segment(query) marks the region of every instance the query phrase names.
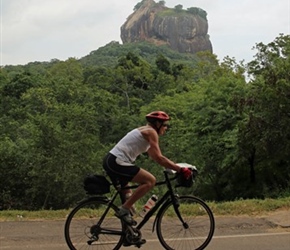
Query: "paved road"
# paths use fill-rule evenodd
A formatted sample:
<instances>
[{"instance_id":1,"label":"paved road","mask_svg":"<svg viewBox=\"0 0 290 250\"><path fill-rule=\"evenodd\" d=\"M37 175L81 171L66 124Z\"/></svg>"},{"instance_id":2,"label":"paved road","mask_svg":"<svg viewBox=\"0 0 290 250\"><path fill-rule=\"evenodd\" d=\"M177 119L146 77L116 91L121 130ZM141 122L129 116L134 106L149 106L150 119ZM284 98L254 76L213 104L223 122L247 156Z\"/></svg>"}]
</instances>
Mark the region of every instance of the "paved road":
<instances>
[{"instance_id":1,"label":"paved road","mask_svg":"<svg viewBox=\"0 0 290 250\"><path fill-rule=\"evenodd\" d=\"M289 250L290 242L290 211L276 212L270 216L256 217L243 216L235 217L216 217L216 229L214 237L207 249L208 250L223 250L227 249L242 250L257 250L261 249L266 250ZM63 235L63 230L64 221L26 221L4 222L0 222L0 250L14 250L33 249L52 250L50 249L63 250L68 249L65 243ZM145 226L142 231L143 235L147 239L147 243L141 249L163 249L157 239L156 233L151 233L151 228L150 224ZM126 249L137 249L134 247L127 247Z\"/></svg>"}]
</instances>

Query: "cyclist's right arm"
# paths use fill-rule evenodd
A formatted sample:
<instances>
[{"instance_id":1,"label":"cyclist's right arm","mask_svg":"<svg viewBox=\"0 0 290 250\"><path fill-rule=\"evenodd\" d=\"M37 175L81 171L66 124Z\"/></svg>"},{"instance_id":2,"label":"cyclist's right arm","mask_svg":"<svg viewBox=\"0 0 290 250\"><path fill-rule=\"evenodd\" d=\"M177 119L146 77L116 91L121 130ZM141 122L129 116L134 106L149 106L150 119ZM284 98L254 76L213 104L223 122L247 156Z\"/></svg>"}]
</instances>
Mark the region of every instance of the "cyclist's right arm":
<instances>
[{"instance_id":1,"label":"cyclist's right arm","mask_svg":"<svg viewBox=\"0 0 290 250\"><path fill-rule=\"evenodd\" d=\"M176 171L179 172L181 168L172 161L163 155L162 154L162 153L159 146L159 137L156 131L154 130L148 130L144 133L142 133L145 138L149 143L150 145L150 147L147 152L150 157L156 162L160 165L166 168L168 168Z\"/></svg>"}]
</instances>

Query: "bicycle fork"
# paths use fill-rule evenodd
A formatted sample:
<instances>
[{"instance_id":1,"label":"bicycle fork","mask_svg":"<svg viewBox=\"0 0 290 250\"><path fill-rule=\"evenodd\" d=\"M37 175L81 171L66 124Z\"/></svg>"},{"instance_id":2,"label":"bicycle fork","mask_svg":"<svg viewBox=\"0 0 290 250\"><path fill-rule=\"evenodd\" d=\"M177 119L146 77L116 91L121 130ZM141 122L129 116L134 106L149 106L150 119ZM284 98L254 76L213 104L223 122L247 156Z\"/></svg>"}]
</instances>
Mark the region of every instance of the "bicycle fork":
<instances>
[{"instance_id":1,"label":"bicycle fork","mask_svg":"<svg viewBox=\"0 0 290 250\"><path fill-rule=\"evenodd\" d=\"M188 229L189 228L188 224L184 221L180 213L179 209L179 205L180 205L178 200L176 196L172 199L173 206L176 214L182 224L184 228L184 229Z\"/></svg>"},{"instance_id":2,"label":"bicycle fork","mask_svg":"<svg viewBox=\"0 0 290 250\"><path fill-rule=\"evenodd\" d=\"M178 218L182 224L185 229L187 229L189 228L188 224L184 221L181 215L179 210L179 206L178 195L172 195L172 192L168 191L167 191L160 201L159 200L153 208L149 211L141 222L138 226L139 229L143 226L155 211L161 206L154 221L152 229L152 231L153 233L157 222L164 207L168 205L168 203L172 202L174 210ZM168 199L169 196L172 196L171 199ZM148 219L146 219L146 217L148 214Z\"/></svg>"}]
</instances>

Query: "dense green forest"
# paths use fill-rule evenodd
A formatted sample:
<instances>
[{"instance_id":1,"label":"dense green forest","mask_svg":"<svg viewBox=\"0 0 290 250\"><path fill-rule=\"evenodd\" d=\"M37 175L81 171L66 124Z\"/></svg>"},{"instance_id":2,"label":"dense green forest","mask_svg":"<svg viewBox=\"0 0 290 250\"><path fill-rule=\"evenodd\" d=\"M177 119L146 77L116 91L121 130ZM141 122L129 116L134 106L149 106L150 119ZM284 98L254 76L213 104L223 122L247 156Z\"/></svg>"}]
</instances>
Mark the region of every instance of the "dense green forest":
<instances>
[{"instance_id":1,"label":"dense green forest","mask_svg":"<svg viewBox=\"0 0 290 250\"><path fill-rule=\"evenodd\" d=\"M156 109L164 110L172 116L170 131L159 139L163 154L176 162L186 162L197 166L199 175L193 188L179 191L197 195L206 200L221 201L250 198L270 198L290 196L290 36L281 34L269 44L257 43L255 46L256 54L253 60L245 65L241 62L236 62L234 58L226 57L221 63L214 54L202 52L196 55L179 54L166 48L143 43L122 45L116 42L112 42L80 59L72 58L65 61L54 59L49 62L34 62L23 65L1 67L0 74L0 209L57 209L70 207L85 194L82 188L82 180L87 173L102 173L102 159L106 153L128 130L145 123L144 114ZM137 164L150 171L158 177L162 177L162 169L144 154L137 160Z\"/></svg>"}]
</instances>

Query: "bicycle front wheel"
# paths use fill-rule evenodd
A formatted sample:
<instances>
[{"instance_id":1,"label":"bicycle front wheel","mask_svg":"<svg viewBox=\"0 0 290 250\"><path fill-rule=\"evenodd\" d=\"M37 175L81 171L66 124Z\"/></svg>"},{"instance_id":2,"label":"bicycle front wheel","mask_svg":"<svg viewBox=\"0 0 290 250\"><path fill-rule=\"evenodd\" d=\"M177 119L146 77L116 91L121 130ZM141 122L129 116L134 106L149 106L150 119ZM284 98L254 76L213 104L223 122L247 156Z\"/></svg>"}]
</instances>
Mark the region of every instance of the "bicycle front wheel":
<instances>
[{"instance_id":1,"label":"bicycle front wheel","mask_svg":"<svg viewBox=\"0 0 290 250\"><path fill-rule=\"evenodd\" d=\"M178 209L181 219L177 215L172 202L170 202L163 207L157 221L157 234L160 242L164 248L169 250L174 249L180 249L203 250L209 243L214 235L215 223L213 213L204 201L194 196L182 196L176 198L179 204ZM184 223L182 223L181 218L182 219Z\"/></svg>"},{"instance_id":2,"label":"bicycle front wheel","mask_svg":"<svg viewBox=\"0 0 290 250\"><path fill-rule=\"evenodd\" d=\"M109 205L108 201L96 198L94 199L90 199L82 202L72 210L67 218L65 225L65 237L67 244L71 250L88 249L94 250L103 249L119 249L122 244L124 236L124 225L121 220L114 216L115 212L117 211L117 207L113 205Z\"/></svg>"}]
</instances>

